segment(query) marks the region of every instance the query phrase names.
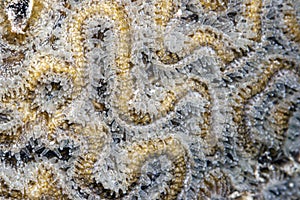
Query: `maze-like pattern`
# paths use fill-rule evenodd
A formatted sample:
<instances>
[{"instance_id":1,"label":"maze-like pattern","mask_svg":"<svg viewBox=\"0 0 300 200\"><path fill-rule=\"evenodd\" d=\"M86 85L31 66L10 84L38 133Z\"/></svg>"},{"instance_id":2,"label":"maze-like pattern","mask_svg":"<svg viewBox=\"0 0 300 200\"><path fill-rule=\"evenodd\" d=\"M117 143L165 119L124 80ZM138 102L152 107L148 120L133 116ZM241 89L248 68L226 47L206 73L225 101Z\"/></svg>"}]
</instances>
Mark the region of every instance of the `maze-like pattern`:
<instances>
[{"instance_id":1,"label":"maze-like pattern","mask_svg":"<svg viewBox=\"0 0 300 200\"><path fill-rule=\"evenodd\" d=\"M0 3L0 197L6 199L300 199L300 56L299 52L300 30L300 4L295 0L276 1L266 0L155 0L151 1L133 0L7 0Z\"/></svg>"}]
</instances>

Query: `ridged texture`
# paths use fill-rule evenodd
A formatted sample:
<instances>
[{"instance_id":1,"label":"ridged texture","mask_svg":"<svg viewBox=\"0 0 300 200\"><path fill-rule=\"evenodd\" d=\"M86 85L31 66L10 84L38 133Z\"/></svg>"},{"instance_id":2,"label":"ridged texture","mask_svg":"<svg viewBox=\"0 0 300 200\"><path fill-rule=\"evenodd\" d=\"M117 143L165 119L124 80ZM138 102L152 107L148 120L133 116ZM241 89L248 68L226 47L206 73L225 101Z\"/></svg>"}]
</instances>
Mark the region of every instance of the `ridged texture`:
<instances>
[{"instance_id":1,"label":"ridged texture","mask_svg":"<svg viewBox=\"0 0 300 200\"><path fill-rule=\"evenodd\" d=\"M202 199L300 199L300 107L299 2L292 0L282 1L256 0L231 1L221 0L156 0L152 1L132 0L10 0L0 2L0 199Z\"/></svg>"}]
</instances>

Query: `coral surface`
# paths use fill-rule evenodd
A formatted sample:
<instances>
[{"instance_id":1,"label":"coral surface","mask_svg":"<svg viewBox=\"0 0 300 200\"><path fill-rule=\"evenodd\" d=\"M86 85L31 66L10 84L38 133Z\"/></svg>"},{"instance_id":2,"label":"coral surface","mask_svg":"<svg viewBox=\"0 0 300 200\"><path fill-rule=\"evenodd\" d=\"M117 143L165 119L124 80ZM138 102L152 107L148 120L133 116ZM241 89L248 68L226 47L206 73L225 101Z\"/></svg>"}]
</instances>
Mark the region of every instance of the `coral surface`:
<instances>
[{"instance_id":1,"label":"coral surface","mask_svg":"<svg viewBox=\"0 0 300 200\"><path fill-rule=\"evenodd\" d=\"M295 0L0 0L0 199L187 199L230 199L243 200L260 199L273 200L277 199L300 200L300 0Z\"/></svg>"}]
</instances>

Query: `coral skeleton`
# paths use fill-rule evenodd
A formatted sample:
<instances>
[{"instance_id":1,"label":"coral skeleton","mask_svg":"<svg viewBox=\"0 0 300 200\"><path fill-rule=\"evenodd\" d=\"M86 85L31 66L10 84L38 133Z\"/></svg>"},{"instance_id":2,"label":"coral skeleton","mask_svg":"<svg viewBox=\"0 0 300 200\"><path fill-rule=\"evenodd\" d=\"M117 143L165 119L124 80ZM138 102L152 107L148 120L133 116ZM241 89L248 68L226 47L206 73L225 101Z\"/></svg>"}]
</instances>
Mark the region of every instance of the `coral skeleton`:
<instances>
[{"instance_id":1,"label":"coral skeleton","mask_svg":"<svg viewBox=\"0 0 300 200\"><path fill-rule=\"evenodd\" d=\"M300 4L298 0L115 0L0 0L0 199L67 199L82 200L86 199L179 200L208 200L217 199L248 200L256 199L271 200L300 200Z\"/></svg>"}]
</instances>

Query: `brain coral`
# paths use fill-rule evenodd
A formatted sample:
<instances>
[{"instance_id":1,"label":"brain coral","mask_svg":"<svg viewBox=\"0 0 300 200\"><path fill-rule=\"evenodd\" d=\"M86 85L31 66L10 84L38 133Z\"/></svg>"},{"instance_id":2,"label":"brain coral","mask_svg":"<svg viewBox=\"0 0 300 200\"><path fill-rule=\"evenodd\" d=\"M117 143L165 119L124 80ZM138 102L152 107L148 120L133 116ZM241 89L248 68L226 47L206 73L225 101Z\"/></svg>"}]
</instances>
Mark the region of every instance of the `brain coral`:
<instances>
[{"instance_id":1,"label":"brain coral","mask_svg":"<svg viewBox=\"0 0 300 200\"><path fill-rule=\"evenodd\" d=\"M200 199L234 199L238 200L265 199L277 199L300 200L300 4L298 0L132 0L0 0L0 199Z\"/></svg>"}]
</instances>

